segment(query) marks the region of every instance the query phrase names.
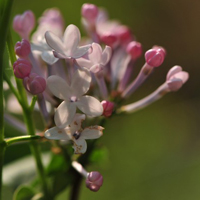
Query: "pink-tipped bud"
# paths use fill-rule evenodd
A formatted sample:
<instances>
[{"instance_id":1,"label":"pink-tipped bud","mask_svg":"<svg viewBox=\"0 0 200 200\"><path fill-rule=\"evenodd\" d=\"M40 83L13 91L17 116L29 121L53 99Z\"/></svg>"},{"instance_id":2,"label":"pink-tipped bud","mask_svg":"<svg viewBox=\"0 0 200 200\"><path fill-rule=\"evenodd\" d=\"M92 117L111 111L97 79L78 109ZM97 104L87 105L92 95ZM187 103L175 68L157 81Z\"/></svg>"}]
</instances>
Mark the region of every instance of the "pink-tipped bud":
<instances>
[{"instance_id":1,"label":"pink-tipped bud","mask_svg":"<svg viewBox=\"0 0 200 200\"><path fill-rule=\"evenodd\" d=\"M17 78L23 79L28 76L29 76L29 75L31 71L32 66L30 62L28 60L21 58L19 58L15 63L14 61L13 67L14 73Z\"/></svg>"},{"instance_id":2,"label":"pink-tipped bud","mask_svg":"<svg viewBox=\"0 0 200 200\"><path fill-rule=\"evenodd\" d=\"M173 67L169 70L169 71L167 75L166 81L169 89L171 91L176 91L180 89L184 83L188 80L189 76L190 75L186 72L181 70L183 69L179 66L175 66Z\"/></svg>"},{"instance_id":3,"label":"pink-tipped bud","mask_svg":"<svg viewBox=\"0 0 200 200\"><path fill-rule=\"evenodd\" d=\"M134 41L131 42L127 45L126 52L132 56L130 57L134 60L138 58L142 55L142 47L141 43Z\"/></svg>"},{"instance_id":4,"label":"pink-tipped bud","mask_svg":"<svg viewBox=\"0 0 200 200\"><path fill-rule=\"evenodd\" d=\"M152 49L158 50L162 51L165 56L166 56L166 51L163 47L156 45L154 45Z\"/></svg>"},{"instance_id":5,"label":"pink-tipped bud","mask_svg":"<svg viewBox=\"0 0 200 200\"><path fill-rule=\"evenodd\" d=\"M27 39L29 39L29 35L30 33L33 29L35 25L35 19L34 15L32 11L29 10L25 12L21 15L16 15L13 21L13 28L21 37L22 38L29 40Z\"/></svg>"},{"instance_id":6,"label":"pink-tipped bud","mask_svg":"<svg viewBox=\"0 0 200 200\"><path fill-rule=\"evenodd\" d=\"M28 91L32 94L34 95L42 93L46 88L46 83L45 79L34 73L31 73L29 76L29 77L24 78L23 83L27 91Z\"/></svg>"},{"instance_id":7,"label":"pink-tipped bud","mask_svg":"<svg viewBox=\"0 0 200 200\"><path fill-rule=\"evenodd\" d=\"M121 44L126 44L132 40L133 40L133 38L130 30L127 26L123 25L122 25L118 27L116 31L116 33Z\"/></svg>"},{"instance_id":8,"label":"pink-tipped bud","mask_svg":"<svg viewBox=\"0 0 200 200\"><path fill-rule=\"evenodd\" d=\"M102 42L109 46L113 47L113 45L114 47L117 41L118 40L116 35L114 34L103 34L100 38Z\"/></svg>"},{"instance_id":9,"label":"pink-tipped bud","mask_svg":"<svg viewBox=\"0 0 200 200\"><path fill-rule=\"evenodd\" d=\"M114 103L109 101L104 100L104 101L101 102L101 103L103 107L103 114L102 115L106 117L107 117L111 116L114 109Z\"/></svg>"},{"instance_id":10,"label":"pink-tipped bud","mask_svg":"<svg viewBox=\"0 0 200 200\"><path fill-rule=\"evenodd\" d=\"M161 65L163 63L166 53L163 48L154 47L153 49L148 50L145 54L145 59L147 64L153 67L157 67Z\"/></svg>"},{"instance_id":11,"label":"pink-tipped bud","mask_svg":"<svg viewBox=\"0 0 200 200\"><path fill-rule=\"evenodd\" d=\"M81 11L82 16L88 21L88 22L93 23L95 22L98 15L98 7L96 5L92 4L84 3L86 4L83 4Z\"/></svg>"},{"instance_id":12,"label":"pink-tipped bud","mask_svg":"<svg viewBox=\"0 0 200 200\"><path fill-rule=\"evenodd\" d=\"M99 190L103 183L103 176L98 172L96 171L91 172L89 173L87 178L86 181L86 187L90 189L90 190L95 192Z\"/></svg>"},{"instance_id":13,"label":"pink-tipped bud","mask_svg":"<svg viewBox=\"0 0 200 200\"><path fill-rule=\"evenodd\" d=\"M29 54L31 50L31 48L30 44L28 40L22 39L22 40L21 42L17 42L15 46L15 51L16 55L17 55L22 58L24 58L28 57Z\"/></svg>"}]
</instances>

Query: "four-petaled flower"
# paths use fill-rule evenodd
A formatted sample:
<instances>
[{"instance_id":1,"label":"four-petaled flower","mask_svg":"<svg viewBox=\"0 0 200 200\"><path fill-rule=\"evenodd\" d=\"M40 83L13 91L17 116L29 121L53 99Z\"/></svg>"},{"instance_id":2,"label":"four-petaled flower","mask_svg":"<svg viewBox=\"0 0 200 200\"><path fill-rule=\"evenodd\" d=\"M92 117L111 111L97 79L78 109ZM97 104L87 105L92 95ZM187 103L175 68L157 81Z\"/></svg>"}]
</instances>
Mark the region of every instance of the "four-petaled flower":
<instances>
[{"instance_id":1,"label":"four-petaled flower","mask_svg":"<svg viewBox=\"0 0 200 200\"><path fill-rule=\"evenodd\" d=\"M76 154L82 154L86 152L87 148L87 144L85 140L88 139L96 139L103 135L103 132L102 132L104 128L100 126L94 125L96 126L92 126L82 129L81 126L82 121L85 120L85 115L76 113L70 125L66 127L61 129L57 127L55 127L48 129L45 133L45 137L49 139L58 140L64 140L69 141L67 140L72 140L73 144L73 147Z\"/></svg>"},{"instance_id":2,"label":"four-petaled flower","mask_svg":"<svg viewBox=\"0 0 200 200\"><path fill-rule=\"evenodd\" d=\"M86 69L81 68L83 69L76 70L76 71L73 76L71 82L70 86L61 78L60 77L55 75L51 76L47 79L47 85L50 91L57 97L64 100L59 106L56 111L54 116L54 120L57 127L62 128L66 127L67 126L71 123L76 112L76 107L77 107L84 113L89 116L94 117L102 115L103 111L103 108L100 102L95 98L87 95L83 96L89 89L91 80L91 76L90 72Z\"/></svg>"},{"instance_id":3,"label":"four-petaled flower","mask_svg":"<svg viewBox=\"0 0 200 200\"><path fill-rule=\"evenodd\" d=\"M100 45L96 43L93 43L92 46L92 52L88 54L88 59L80 58L76 60L78 64L82 67L88 68L91 72L96 73L103 69L103 68L109 61L111 57L111 47L107 46L105 48L103 52L102 49Z\"/></svg>"},{"instance_id":4,"label":"four-petaled flower","mask_svg":"<svg viewBox=\"0 0 200 200\"><path fill-rule=\"evenodd\" d=\"M64 33L63 39L62 39L53 33L49 31L48 30L45 34L46 41L49 46L54 50L53 52L55 57L63 59L76 59L81 57L86 54L91 47L91 44L79 47L80 37L80 32L78 28L75 25L71 24L66 29Z\"/></svg>"}]
</instances>

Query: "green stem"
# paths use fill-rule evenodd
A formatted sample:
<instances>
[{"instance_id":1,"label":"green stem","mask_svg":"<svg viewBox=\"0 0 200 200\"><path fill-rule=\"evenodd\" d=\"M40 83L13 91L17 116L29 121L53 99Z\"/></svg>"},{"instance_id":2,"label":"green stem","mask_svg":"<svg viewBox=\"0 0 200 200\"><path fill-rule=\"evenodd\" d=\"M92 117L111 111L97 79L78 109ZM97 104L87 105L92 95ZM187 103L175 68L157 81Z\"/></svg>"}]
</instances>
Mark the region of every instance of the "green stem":
<instances>
[{"instance_id":1,"label":"green stem","mask_svg":"<svg viewBox=\"0 0 200 200\"><path fill-rule=\"evenodd\" d=\"M4 71L3 76L4 80L6 81L9 86L10 89L13 93L17 99L20 104L21 104L21 103L20 97L16 89L13 85L11 81L8 77Z\"/></svg>"},{"instance_id":2,"label":"green stem","mask_svg":"<svg viewBox=\"0 0 200 200\"><path fill-rule=\"evenodd\" d=\"M36 97L38 96L33 96L30 106L30 108L31 112L34 108L36 102L38 98Z\"/></svg>"},{"instance_id":3,"label":"green stem","mask_svg":"<svg viewBox=\"0 0 200 200\"><path fill-rule=\"evenodd\" d=\"M27 136L22 136L14 137L6 139L5 139L7 146L11 145L12 144L26 141L30 142L31 141L41 139L42 137L38 135L25 135Z\"/></svg>"},{"instance_id":4,"label":"green stem","mask_svg":"<svg viewBox=\"0 0 200 200\"><path fill-rule=\"evenodd\" d=\"M5 47L5 43L7 35L10 19L13 0L1 0L0 5L0 13L1 17L0 20L0 51L0 200L2 199L2 172L3 166L4 154L6 146L4 140L4 115L3 96L3 70L4 72L3 63L3 58Z\"/></svg>"},{"instance_id":5,"label":"green stem","mask_svg":"<svg viewBox=\"0 0 200 200\"><path fill-rule=\"evenodd\" d=\"M36 164L38 172L41 182L44 194L46 200L49 200L50 196L48 191L48 187L46 182L46 178L44 168L41 160L40 151L38 144L35 142L31 142L30 144L30 148L33 155L35 159ZM35 130L33 122L32 114L30 109L29 108L27 109L23 109L24 118L26 126L27 126L27 130L30 136L35 136Z\"/></svg>"},{"instance_id":6,"label":"green stem","mask_svg":"<svg viewBox=\"0 0 200 200\"><path fill-rule=\"evenodd\" d=\"M6 147L5 143L4 142L0 144L0 200L2 199L2 173L3 169L4 155Z\"/></svg>"},{"instance_id":7,"label":"green stem","mask_svg":"<svg viewBox=\"0 0 200 200\"><path fill-rule=\"evenodd\" d=\"M29 135L34 136L35 134L35 128L33 122L32 114L32 110L31 109L34 103L34 100L31 108L29 107L27 97L25 90L23 86L22 80L20 80L16 78L17 88L20 96L21 104L23 111L24 120L26 125L27 129ZM30 148L33 155L36 163L37 169L39 175L43 190L45 199L48 200L50 199L50 196L48 190L44 168L41 160L40 151L39 147L37 143L32 141L30 144ZM7 38L7 46L8 48L11 61L12 65L16 60L16 58L14 50L14 46L12 41L11 32L9 32Z\"/></svg>"}]
</instances>

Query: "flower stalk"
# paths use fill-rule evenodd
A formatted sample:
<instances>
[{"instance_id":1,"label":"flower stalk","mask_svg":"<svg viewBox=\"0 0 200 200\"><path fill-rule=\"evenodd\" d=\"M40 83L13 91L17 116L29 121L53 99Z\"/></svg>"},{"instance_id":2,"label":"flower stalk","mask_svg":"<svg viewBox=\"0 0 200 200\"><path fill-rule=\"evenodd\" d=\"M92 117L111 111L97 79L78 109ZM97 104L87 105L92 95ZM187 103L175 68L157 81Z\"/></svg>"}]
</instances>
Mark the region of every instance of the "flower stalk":
<instances>
[{"instance_id":1,"label":"flower stalk","mask_svg":"<svg viewBox=\"0 0 200 200\"><path fill-rule=\"evenodd\" d=\"M24 142L29 142L34 140L38 140L42 138L41 136L37 135L25 135L27 136L22 136L14 137L6 139L5 140L5 141L8 147L9 146L13 144Z\"/></svg>"},{"instance_id":2,"label":"flower stalk","mask_svg":"<svg viewBox=\"0 0 200 200\"><path fill-rule=\"evenodd\" d=\"M1 16L0 23L0 39L1 37L0 44L0 87L0 111L1 109L0 116L0 200L2 199L2 173L4 157L5 148L4 135L4 114L3 95L4 97L3 90L3 75L4 71L3 62L3 58L5 47L7 34L9 25L11 9L12 9L13 0L5 0L0 2L0 12Z\"/></svg>"},{"instance_id":3,"label":"flower stalk","mask_svg":"<svg viewBox=\"0 0 200 200\"><path fill-rule=\"evenodd\" d=\"M28 104L27 97L22 81L16 78L17 88L18 89L22 107L24 119L26 125L27 131L30 136L34 136L35 134L34 119L33 121L32 114L32 106L35 102L35 100L34 99L30 107ZM30 148L33 155L34 156L38 172L42 185L43 190L45 198L45 199L49 199L50 195L49 193L45 174L44 169L41 158L40 151L38 144L35 142L31 142L30 144ZM11 35L9 32L7 39L7 44L11 61L12 65L16 60L16 58L14 50L14 46L12 40Z\"/></svg>"}]
</instances>

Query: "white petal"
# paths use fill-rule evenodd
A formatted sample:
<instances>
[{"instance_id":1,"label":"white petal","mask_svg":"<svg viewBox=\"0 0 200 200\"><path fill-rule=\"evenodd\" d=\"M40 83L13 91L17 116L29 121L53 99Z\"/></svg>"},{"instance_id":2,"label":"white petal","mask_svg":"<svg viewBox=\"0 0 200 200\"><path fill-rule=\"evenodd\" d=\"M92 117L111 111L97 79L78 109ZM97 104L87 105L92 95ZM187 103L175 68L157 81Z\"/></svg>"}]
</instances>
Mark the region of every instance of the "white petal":
<instances>
[{"instance_id":1,"label":"white petal","mask_svg":"<svg viewBox=\"0 0 200 200\"><path fill-rule=\"evenodd\" d=\"M102 130L104 129L103 127L99 126L95 125L97 126L91 126L84 129L81 134L80 138L87 139L96 139L102 136L103 134Z\"/></svg>"},{"instance_id":2,"label":"white petal","mask_svg":"<svg viewBox=\"0 0 200 200\"><path fill-rule=\"evenodd\" d=\"M87 69L83 68L81 69L77 69L73 76L70 88L71 88L72 94L74 96L79 97L86 93L89 89L90 88L91 76L90 72Z\"/></svg>"},{"instance_id":3,"label":"white petal","mask_svg":"<svg viewBox=\"0 0 200 200\"><path fill-rule=\"evenodd\" d=\"M182 86L183 85L183 81L182 80L177 78L174 78L167 81L168 88L169 86L170 91L175 91L179 90Z\"/></svg>"},{"instance_id":4,"label":"white petal","mask_svg":"<svg viewBox=\"0 0 200 200\"><path fill-rule=\"evenodd\" d=\"M182 71L182 67L175 65L177 66L172 67L167 74L166 80L169 80L170 78L171 77L177 73L181 71Z\"/></svg>"},{"instance_id":5,"label":"white petal","mask_svg":"<svg viewBox=\"0 0 200 200\"><path fill-rule=\"evenodd\" d=\"M59 53L55 51L53 51L54 56L57 58L63 59L67 59L72 58L64 54Z\"/></svg>"},{"instance_id":6,"label":"white petal","mask_svg":"<svg viewBox=\"0 0 200 200\"><path fill-rule=\"evenodd\" d=\"M103 65L99 64L94 64L96 65L93 65L90 69L91 72L96 73L102 70L103 69Z\"/></svg>"},{"instance_id":7,"label":"white petal","mask_svg":"<svg viewBox=\"0 0 200 200\"><path fill-rule=\"evenodd\" d=\"M102 53L102 49L100 45L96 43L92 43L92 53L88 54L89 61L90 59L95 65L95 63L99 63L101 61Z\"/></svg>"},{"instance_id":8,"label":"white petal","mask_svg":"<svg viewBox=\"0 0 200 200\"><path fill-rule=\"evenodd\" d=\"M181 71L177 73L173 76L173 78L180 79L181 79L184 84L188 79L189 77L189 73L184 71Z\"/></svg>"},{"instance_id":9,"label":"white petal","mask_svg":"<svg viewBox=\"0 0 200 200\"><path fill-rule=\"evenodd\" d=\"M45 137L49 139L56 140L70 140L71 138L69 133L68 135L67 129L59 129L58 127L54 127L45 131Z\"/></svg>"},{"instance_id":10,"label":"white petal","mask_svg":"<svg viewBox=\"0 0 200 200\"><path fill-rule=\"evenodd\" d=\"M63 101L56 110L54 117L54 119L56 126L60 128L64 128L69 125L70 125L74 117L76 111L76 107L74 103Z\"/></svg>"},{"instance_id":11,"label":"white petal","mask_svg":"<svg viewBox=\"0 0 200 200\"><path fill-rule=\"evenodd\" d=\"M71 124L69 125L71 133L73 134L75 132L80 130L81 129L81 125L84 120L85 120L86 116L83 114L76 113L73 119Z\"/></svg>"},{"instance_id":12,"label":"white petal","mask_svg":"<svg viewBox=\"0 0 200 200\"><path fill-rule=\"evenodd\" d=\"M111 87L114 88L118 80L119 80L122 73L120 72L123 70L122 65L123 67L123 63L126 58L127 53L123 50L120 48L121 49L117 49L114 53L111 60L111 72L112 80Z\"/></svg>"},{"instance_id":13,"label":"white petal","mask_svg":"<svg viewBox=\"0 0 200 200\"><path fill-rule=\"evenodd\" d=\"M49 89L53 94L55 96L59 98L59 99L68 100L70 99L71 95L71 90L67 83L60 77L55 75L51 75L53 76L48 77L47 81L47 85Z\"/></svg>"},{"instance_id":14,"label":"white petal","mask_svg":"<svg viewBox=\"0 0 200 200\"><path fill-rule=\"evenodd\" d=\"M40 45L35 44L31 43L31 51L38 51L42 52L47 49L44 48Z\"/></svg>"},{"instance_id":15,"label":"white petal","mask_svg":"<svg viewBox=\"0 0 200 200\"><path fill-rule=\"evenodd\" d=\"M58 36L53 33L49 31L48 30L45 34L45 38L48 45L58 53L64 54L65 50L63 42Z\"/></svg>"},{"instance_id":16,"label":"white petal","mask_svg":"<svg viewBox=\"0 0 200 200\"><path fill-rule=\"evenodd\" d=\"M73 146L75 152L73 153L78 154L82 154L86 152L87 148L87 144L85 140L80 138L76 140L73 140L74 143Z\"/></svg>"},{"instance_id":17,"label":"white petal","mask_svg":"<svg viewBox=\"0 0 200 200\"><path fill-rule=\"evenodd\" d=\"M102 56L101 61L103 65L106 65L109 61L111 57L112 51L111 47L107 46L106 46L102 54Z\"/></svg>"},{"instance_id":18,"label":"white petal","mask_svg":"<svg viewBox=\"0 0 200 200\"><path fill-rule=\"evenodd\" d=\"M68 26L65 31L63 39L65 48L66 49L66 53L70 55L71 57L74 51L75 52L79 44L80 40L80 33L79 29L74 25L72 24Z\"/></svg>"},{"instance_id":19,"label":"white petal","mask_svg":"<svg viewBox=\"0 0 200 200\"><path fill-rule=\"evenodd\" d=\"M79 101L75 102L78 108L84 113L89 116L94 117L102 115L103 112L103 108L100 102L95 98L91 96L85 96L81 97Z\"/></svg>"},{"instance_id":20,"label":"white petal","mask_svg":"<svg viewBox=\"0 0 200 200\"><path fill-rule=\"evenodd\" d=\"M89 45L81 46L82 47L77 47L77 49L72 53L71 57L75 59L79 58L86 54L91 47L90 43Z\"/></svg>"},{"instance_id":21,"label":"white petal","mask_svg":"<svg viewBox=\"0 0 200 200\"><path fill-rule=\"evenodd\" d=\"M42 59L47 63L51 65L58 61L59 59L55 57L52 51L43 51L41 55Z\"/></svg>"},{"instance_id":22,"label":"white petal","mask_svg":"<svg viewBox=\"0 0 200 200\"><path fill-rule=\"evenodd\" d=\"M91 61L83 58L78 58L80 59L76 59L76 61L80 67L84 67L89 69L93 64L92 65Z\"/></svg>"}]
</instances>

